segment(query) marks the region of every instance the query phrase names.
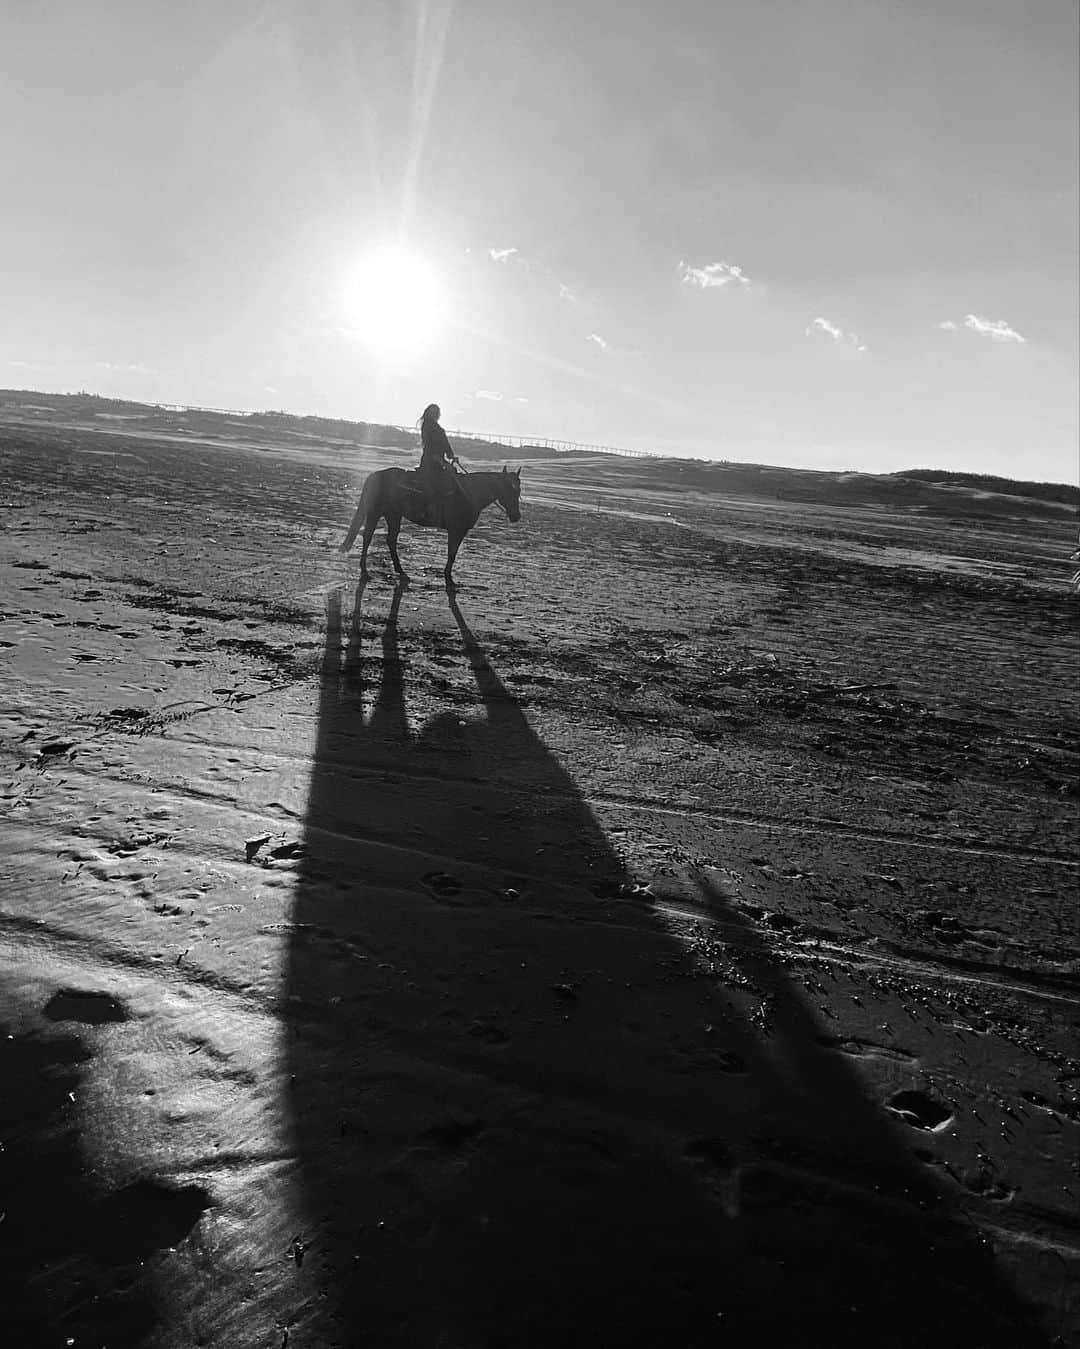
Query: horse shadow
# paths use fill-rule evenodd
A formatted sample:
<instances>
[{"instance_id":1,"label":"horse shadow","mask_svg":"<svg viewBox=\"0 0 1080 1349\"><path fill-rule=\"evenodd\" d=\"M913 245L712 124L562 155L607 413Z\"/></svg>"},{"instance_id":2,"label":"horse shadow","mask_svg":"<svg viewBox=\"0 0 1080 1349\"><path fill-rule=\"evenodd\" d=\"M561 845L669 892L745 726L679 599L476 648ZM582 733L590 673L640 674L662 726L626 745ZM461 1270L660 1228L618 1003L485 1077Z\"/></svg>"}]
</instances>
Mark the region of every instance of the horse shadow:
<instances>
[{"instance_id":1,"label":"horse shadow","mask_svg":"<svg viewBox=\"0 0 1080 1349\"><path fill-rule=\"evenodd\" d=\"M451 593L441 661L469 667L474 690L419 727L410 722L398 587L380 630L363 615L363 583L348 614L340 591L329 598L317 737L287 979L291 1136L300 1164L306 1228L299 1239L311 1315L326 1315L335 1345L442 1346L877 1345L995 1346L1044 1343L971 1226L960 1218L843 1058L820 1045L821 1027L792 982L737 909L705 886L702 898L723 919L730 985L753 981L773 1007L768 1034L747 1019L725 985L704 975L629 881L579 789L502 682Z\"/></svg>"}]
</instances>

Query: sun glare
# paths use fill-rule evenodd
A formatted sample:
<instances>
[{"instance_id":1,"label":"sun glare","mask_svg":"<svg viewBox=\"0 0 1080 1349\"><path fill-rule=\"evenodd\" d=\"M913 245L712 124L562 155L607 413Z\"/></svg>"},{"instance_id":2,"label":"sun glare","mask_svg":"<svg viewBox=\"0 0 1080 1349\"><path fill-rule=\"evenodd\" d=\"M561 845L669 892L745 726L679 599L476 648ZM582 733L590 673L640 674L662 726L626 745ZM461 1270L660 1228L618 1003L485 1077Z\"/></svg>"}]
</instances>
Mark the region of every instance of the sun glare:
<instances>
[{"instance_id":1,"label":"sun glare","mask_svg":"<svg viewBox=\"0 0 1080 1349\"><path fill-rule=\"evenodd\" d=\"M343 293L343 306L349 330L378 357L387 361L402 362L419 355L441 334L446 315L445 295L437 276L424 259L399 247L386 247L369 254L358 263L346 281Z\"/></svg>"}]
</instances>

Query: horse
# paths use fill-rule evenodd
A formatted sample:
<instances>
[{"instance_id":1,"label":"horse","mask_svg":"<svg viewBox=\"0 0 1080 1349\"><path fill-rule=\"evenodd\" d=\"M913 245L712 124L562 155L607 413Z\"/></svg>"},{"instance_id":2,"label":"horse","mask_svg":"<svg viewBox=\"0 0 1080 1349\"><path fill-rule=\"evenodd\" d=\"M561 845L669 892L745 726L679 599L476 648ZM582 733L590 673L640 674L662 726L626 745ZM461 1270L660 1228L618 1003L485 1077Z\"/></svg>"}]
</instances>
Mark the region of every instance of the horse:
<instances>
[{"instance_id":1,"label":"horse","mask_svg":"<svg viewBox=\"0 0 1080 1349\"><path fill-rule=\"evenodd\" d=\"M416 484L416 474L398 466L372 472L365 481L358 506L339 551L347 553L362 528L361 576L366 578L368 549L379 520L385 518L387 543L395 571L401 580L408 579L399 559L396 545L402 517L420 525L432 525L447 532L447 557L444 573L446 586L454 587L452 568L462 541L475 525L485 507L497 502L512 523L520 519L520 469L482 472L459 473L436 505L433 520L427 513L427 494Z\"/></svg>"}]
</instances>

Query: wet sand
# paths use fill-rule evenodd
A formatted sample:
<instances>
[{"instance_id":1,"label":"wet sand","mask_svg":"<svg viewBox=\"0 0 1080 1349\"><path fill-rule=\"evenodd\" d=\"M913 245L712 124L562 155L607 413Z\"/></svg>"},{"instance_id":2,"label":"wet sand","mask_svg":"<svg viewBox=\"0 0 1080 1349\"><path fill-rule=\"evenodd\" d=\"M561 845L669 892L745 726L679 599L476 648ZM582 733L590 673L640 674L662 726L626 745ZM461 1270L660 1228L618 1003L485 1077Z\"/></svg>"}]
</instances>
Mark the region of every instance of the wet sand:
<instances>
[{"instance_id":1,"label":"wet sand","mask_svg":"<svg viewBox=\"0 0 1080 1349\"><path fill-rule=\"evenodd\" d=\"M19 1344L139 1346L842 1344L1054 1345L1077 1337L1079 731L1075 709L1076 601L1066 593L1069 522L1025 517L944 519L901 510L658 492L605 465L528 464L518 526L491 511L461 549L456 597L441 588L442 535L402 534L411 587L394 586L380 538L369 584L336 552L365 472L397 455L105 435L74 427L0 427L0 809L0 941L7 1319Z\"/></svg>"}]
</instances>

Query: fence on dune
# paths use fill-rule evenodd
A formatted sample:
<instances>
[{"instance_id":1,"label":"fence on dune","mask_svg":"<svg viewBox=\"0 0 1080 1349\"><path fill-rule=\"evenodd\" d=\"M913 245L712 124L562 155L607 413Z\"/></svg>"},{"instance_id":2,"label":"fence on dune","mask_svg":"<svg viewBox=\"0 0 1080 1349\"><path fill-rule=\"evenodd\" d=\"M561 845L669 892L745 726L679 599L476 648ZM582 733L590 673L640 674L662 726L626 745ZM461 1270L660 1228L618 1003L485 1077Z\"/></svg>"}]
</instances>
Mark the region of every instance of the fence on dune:
<instances>
[{"instance_id":1,"label":"fence on dune","mask_svg":"<svg viewBox=\"0 0 1080 1349\"><path fill-rule=\"evenodd\" d=\"M507 448L544 449L559 453L583 453L634 458L656 457L648 451L628 449L614 446L549 438L496 434L487 435L458 428L447 432L455 441L470 442ZM165 412L217 415L249 419L270 416L294 417L298 420L339 420L322 418L317 414L297 414L256 412L249 409L235 409L164 403L146 405ZM417 428L413 426L370 423L410 436L417 436Z\"/></svg>"},{"instance_id":2,"label":"fence on dune","mask_svg":"<svg viewBox=\"0 0 1080 1349\"><path fill-rule=\"evenodd\" d=\"M486 435L460 430L452 430L447 433L457 441L471 441L510 448L549 449L556 453L584 453L636 458L646 458L657 457L648 451L634 450L606 445L576 442L556 439L503 435ZM415 428L394 427L399 430L415 430Z\"/></svg>"}]
</instances>

